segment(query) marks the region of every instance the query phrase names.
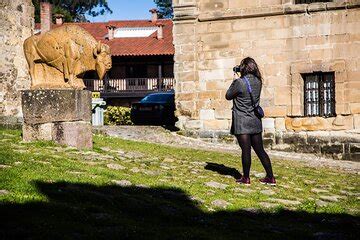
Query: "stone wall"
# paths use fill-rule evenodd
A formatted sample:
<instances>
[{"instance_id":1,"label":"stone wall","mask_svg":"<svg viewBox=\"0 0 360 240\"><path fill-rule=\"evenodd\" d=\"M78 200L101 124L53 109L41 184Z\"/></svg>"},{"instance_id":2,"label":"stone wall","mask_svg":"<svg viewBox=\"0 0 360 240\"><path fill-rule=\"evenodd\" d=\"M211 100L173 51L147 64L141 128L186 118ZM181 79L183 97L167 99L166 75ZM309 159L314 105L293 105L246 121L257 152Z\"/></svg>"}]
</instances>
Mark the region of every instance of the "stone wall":
<instances>
[{"instance_id":1,"label":"stone wall","mask_svg":"<svg viewBox=\"0 0 360 240\"><path fill-rule=\"evenodd\" d=\"M29 89L30 85L30 78L28 72L28 68L23 51L23 43L26 38L32 35L34 27L34 9L31 0L0 0L0 7L0 62L0 124L16 124L20 123L22 118L21 105L21 99L20 90L25 89Z\"/></svg>"},{"instance_id":2,"label":"stone wall","mask_svg":"<svg viewBox=\"0 0 360 240\"><path fill-rule=\"evenodd\" d=\"M176 97L180 128L190 131L195 131L206 136L224 133L229 131L231 120L231 102L225 100L225 93L233 78L232 68L239 63L244 57L251 56L257 61L262 71L264 82L261 98L261 104L264 108L266 116L263 123L266 132L329 130L341 130L360 129L360 57L358 53L360 49L360 1L334 1L329 3L293 4L292 0L261 0L256 1L230 0L174 0L174 28ZM336 101L336 117L328 118L318 117L304 118L303 93L303 80L300 74L316 71L335 71Z\"/></svg>"},{"instance_id":3,"label":"stone wall","mask_svg":"<svg viewBox=\"0 0 360 240\"><path fill-rule=\"evenodd\" d=\"M323 156L335 159L344 160L360 161L360 142L359 133L342 131L304 131L302 132L286 132L266 133L264 135L264 142L266 146L274 150L293 152L310 153L319 156Z\"/></svg>"}]
</instances>

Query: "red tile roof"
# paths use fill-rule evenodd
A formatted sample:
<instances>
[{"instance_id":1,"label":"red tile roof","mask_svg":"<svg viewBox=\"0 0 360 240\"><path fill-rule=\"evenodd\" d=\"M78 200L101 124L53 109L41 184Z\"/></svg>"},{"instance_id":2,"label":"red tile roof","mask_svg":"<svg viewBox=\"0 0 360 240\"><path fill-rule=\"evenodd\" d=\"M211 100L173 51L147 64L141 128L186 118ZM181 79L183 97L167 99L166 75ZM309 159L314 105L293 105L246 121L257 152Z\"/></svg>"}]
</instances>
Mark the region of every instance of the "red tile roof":
<instances>
[{"instance_id":1,"label":"red tile roof","mask_svg":"<svg viewBox=\"0 0 360 240\"><path fill-rule=\"evenodd\" d=\"M110 25L119 28L151 27L156 27L156 24L148 20L138 20L99 22L91 23L64 23L67 24L75 24L82 27L97 39L109 45L113 56L134 56L157 55L174 55L174 51L172 29L173 24L171 20L166 19L161 19L156 22L164 24L163 31L163 39L157 39L157 32L155 32L148 37L117 38L110 40L104 38L108 33L106 26ZM35 28L40 30L40 24L36 24ZM52 25L52 27L58 27L58 25Z\"/></svg>"}]
</instances>

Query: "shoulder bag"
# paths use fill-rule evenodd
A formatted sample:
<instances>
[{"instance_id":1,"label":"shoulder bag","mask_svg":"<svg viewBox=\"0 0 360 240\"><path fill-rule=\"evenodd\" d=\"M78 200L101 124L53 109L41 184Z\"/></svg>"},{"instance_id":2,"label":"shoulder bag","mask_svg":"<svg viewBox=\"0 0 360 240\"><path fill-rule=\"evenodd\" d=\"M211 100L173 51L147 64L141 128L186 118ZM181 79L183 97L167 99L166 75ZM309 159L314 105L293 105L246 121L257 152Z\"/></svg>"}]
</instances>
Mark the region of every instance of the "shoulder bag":
<instances>
[{"instance_id":1,"label":"shoulder bag","mask_svg":"<svg viewBox=\"0 0 360 240\"><path fill-rule=\"evenodd\" d=\"M253 98L252 91L252 89L250 83L247 77L245 77L243 78L247 86L247 90L250 95L251 100L255 115L260 119L264 117L264 112L262 108L258 104L256 107L255 102Z\"/></svg>"}]
</instances>

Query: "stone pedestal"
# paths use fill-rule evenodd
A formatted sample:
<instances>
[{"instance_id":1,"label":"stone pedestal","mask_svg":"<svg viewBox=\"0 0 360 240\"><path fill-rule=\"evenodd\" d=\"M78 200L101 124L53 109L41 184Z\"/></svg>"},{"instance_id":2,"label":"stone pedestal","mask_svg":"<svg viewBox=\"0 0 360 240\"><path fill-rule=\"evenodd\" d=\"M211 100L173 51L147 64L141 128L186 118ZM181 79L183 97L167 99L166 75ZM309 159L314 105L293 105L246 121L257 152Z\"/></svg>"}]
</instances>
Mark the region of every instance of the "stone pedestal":
<instances>
[{"instance_id":1,"label":"stone pedestal","mask_svg":"<svg viewBox=\"0 0 360 240\"><path fill-rule=\"evenodd\" d=\"M79 148L92 148L91 104L91 92L84 90L30 90L22 91L22 107L24 120L23 129L23 141L52 140L58 143Z\"/></svg>"}]
</instances>

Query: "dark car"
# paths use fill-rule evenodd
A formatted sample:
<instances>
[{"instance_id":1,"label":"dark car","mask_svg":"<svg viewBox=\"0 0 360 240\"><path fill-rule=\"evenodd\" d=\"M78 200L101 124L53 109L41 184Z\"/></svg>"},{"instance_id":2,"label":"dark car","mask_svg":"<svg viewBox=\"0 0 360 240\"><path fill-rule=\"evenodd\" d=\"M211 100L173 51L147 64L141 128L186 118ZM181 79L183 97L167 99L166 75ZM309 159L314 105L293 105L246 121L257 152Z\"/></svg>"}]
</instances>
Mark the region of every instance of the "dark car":
<instances>
[{"instance_id":1,"label":"dark car","mask_svg":"<svg viewBox=\"0 0 360 240\"><path fill-rule=\"evenodd\" d=\"M143 98L140 102L132 104L131 113L131 119L134 124L141 124L164 125L174 125L177 120L175 116L175 101L174 92L168 93L154 93L150 94Z\"/></svg>"}]
</instances>

